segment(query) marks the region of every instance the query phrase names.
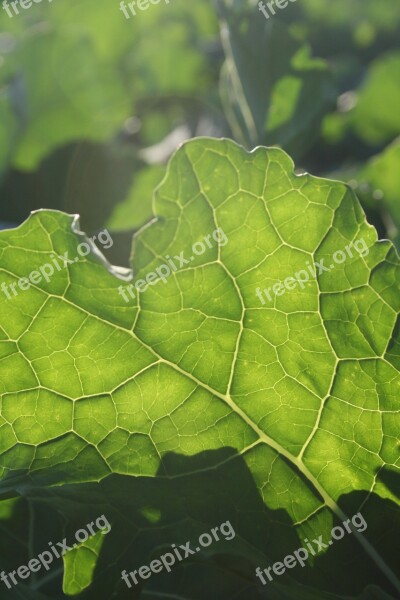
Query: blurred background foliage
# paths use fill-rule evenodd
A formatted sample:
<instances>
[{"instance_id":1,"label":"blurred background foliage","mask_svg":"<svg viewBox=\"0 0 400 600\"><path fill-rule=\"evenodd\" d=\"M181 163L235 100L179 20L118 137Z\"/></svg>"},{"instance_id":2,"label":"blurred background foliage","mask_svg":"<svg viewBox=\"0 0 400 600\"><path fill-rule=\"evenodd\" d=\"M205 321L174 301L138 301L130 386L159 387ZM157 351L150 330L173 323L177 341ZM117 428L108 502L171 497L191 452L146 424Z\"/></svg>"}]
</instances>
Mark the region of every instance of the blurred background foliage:
<instances>
[{"instance_id":1,"label":"blurred background foliage","mask_svg":"<svg viewBox=\"0 0 400 600\"><path fill-rule=\"evenodd\" d=\"M250 149L260 144L281 146L294 157L298 171L347 181L355 190L379 234L400 243L400 0L293 0L268 21L258 9L256 0L163 0L127 20L119 8L119 0L42 1L10 18L4 10L0 10L0 215L2 226L18 225L36 208L53 208L80 214L82 228L91 234L107 226L116 241L108 256L113 263L128 265L132 232L152 217L152 192L162 178L167 160L181 142L195 136L230 137Z\"/></svg>"}]
</instances>

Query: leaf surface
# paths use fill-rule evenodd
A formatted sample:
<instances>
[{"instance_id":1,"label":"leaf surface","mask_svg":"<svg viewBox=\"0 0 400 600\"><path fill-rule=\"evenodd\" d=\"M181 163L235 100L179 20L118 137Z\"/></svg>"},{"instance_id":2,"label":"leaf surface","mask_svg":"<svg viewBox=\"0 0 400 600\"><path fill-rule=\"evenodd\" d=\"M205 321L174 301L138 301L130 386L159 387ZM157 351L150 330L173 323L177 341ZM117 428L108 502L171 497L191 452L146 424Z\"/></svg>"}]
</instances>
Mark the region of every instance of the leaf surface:
<instances>
[{"instance_id":1,"label":"leaf surface","mask_svg":"<svg viewBox=\"0 0 400 600\"><path fill-rule=\"evenodd\" d=\"M353 534L346 560L352 560L353 579L335 583L337 593L358 594L367 583L383 584L392 593L397 585L391 527L398 517L399 438L399 257L390 242L378 242L353 193L342 184L305 175L294 176L292 160L281 150L260 148L250 154L227 140L198 139L185 144L174 156L153 204L157 219L135 236L132 263L136 282L182 251L189 264L149 287L127 305L117 289L125 284L94 250L32 287L9 299L2 293L0 308L0 398L0 493L19 492L71 511L73 494L85 491L118 514L125 503L134 512L135 543L132 558L138 565L149 562L149 554L164 544L195 537L230 516L239 532L236 541L211 547L204 562L220 552L228 555L231 573L235 552L251 565L241 574L248 583L254 565L282 558L312 536L329 539L332 526L361 510L370 527L364 534ZM73 216L41 210L16 230L0 232L1 281L9 285L61 257L78 258L78 245L86 240ZM317 576L292 571L294 580L331 592L330 573L344 561L343 550L334 549L318 560ZM263 304L256 293L305 269L315 261L329 269ZM106 540L102 554L134 544L122 526L118 543ZM358 240L364 240L364 255L354 252L339 264L333 257ZM147 510L157 499L166 528L162 535ZM201 254L193 250L217 229L224 234Z\"/></svg>"}]
</instances>

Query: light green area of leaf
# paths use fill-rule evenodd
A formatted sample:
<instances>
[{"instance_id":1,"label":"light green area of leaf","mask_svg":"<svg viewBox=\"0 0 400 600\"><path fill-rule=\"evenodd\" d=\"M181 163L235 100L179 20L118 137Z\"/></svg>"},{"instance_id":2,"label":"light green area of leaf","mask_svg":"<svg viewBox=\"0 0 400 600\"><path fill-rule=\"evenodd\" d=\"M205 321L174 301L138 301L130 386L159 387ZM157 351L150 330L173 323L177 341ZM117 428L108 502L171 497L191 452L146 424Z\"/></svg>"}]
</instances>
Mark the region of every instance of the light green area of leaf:
<instances>
[{"instance_id":1,"label":"light green area of leaf","mask_svg":"<svg viewBox=\"0 0 400 600\"><path fill-rule=\"evenodd\" d=\"M156 221L135 236L133 260L135 279L144 278L169 257L184 253L190 264L150 287L128 305L117 291L122 282L93 254L79 260L14 297L0 293L0 444L1 492L103 480L116 473L150 490L151 482L172 476L177 487L187 481L202 488L203 466L195 460L205 452L232 452L228 461L241 459L264 507L295 525L296 541L322 534L327 540L334 522L346 519L345 499L355 493L364 513L375 498L392 506L399 503L393 486L380 476L383 471L398 476L400 464L399 441L400 344L398 322L400 307L400 260L391 242L378 242L376 232L368 223L353 193L343 184L307 176L295 177L291 160L282 150L259 148L250 154L230 141L201 139L186 143L173 158L154 202ZM74 259L81 239L72 217L56 212L38 212L16 230L0 232L0 281L9 285L65 254ZM354 255L305 284L262 304L256 294L317 261L330 268L335 253L362 239L369 253ZM355 535L366 558L400 590L400 585L393 572L394 557L379 544L379 535ZM212 233L220 227L230 241L214 245L191 260L192 246ZM92 561L82 574L69 576L64 586L86 586ZM166 456L178 456L172 472ZM216 470L204 468L212 479Z\"/></svg>"},{"instance_id":2,"label":"light green area of leaf","mask_svg":"<svg viewBox=\"0 0 400 600\"><path fill-rule=\"evenodd\" d=\"M64 567L64 577L63 590L65 594L72 596L79 594L91 584L93 575L105 538L105 536L99 531L95 536L91 536L86 542L80 544L75 548L66 553L63 557Z\"/></svg>"},{"instance_id":3,"label":"light green area of leaf","mask_svg":"<svg viewBox=\"0 0 400 600\"><path fill-rule=\"evenodd\" d=\"M365 82L359 92L358 101L353 113L352 120L358 135L364 140L372 144L378 144L383 142L390 141L400 134L400 114L398 108L400 104L400 53L394 53L378 59L371 65Z\"/></svg>"},{"instance_id":4,"label":"light green area of leaf","mask_svg":"<svg viewBox=\"0 0 400 600\"><path fill-rule=\"evenodd\" d=\"M122 231L132 229L137 229L151 219L152 215L152 202L153 190L157 187L161 180L164 173L164 168L156 166L146 168L140 171L135 175L134 180L127 199L116 207L113 212L107 223L107 227L113 231Z\"/></svg>"},{"instance_id":5,"label":"light green area of leaf","mask_svg":"<svg viewBox=\"0 0 400 600\"><path fill-rule=\"evenodd\" d=\"M13 510L15 506L18 501L18 499L14 498L12 498L8 500L2 500L0 503L0 520L6 520L10 518L13 512Z\"/></svg>"},{"instance_id":6,"label":"light green area of leaf","mask_svg":"<svg viewBox=\"0 0 400 600\"><path fill-rule=\"evenodd\" d=\"M118 3L110 2L99 7L97 0L81 0L79 7L67 2L38 3L11 19L1 10L0 21L11 40L11 50L3 54L0 44L0 64L8 76L18 78L22 84L14 100L23 116L23 126L19 132L10 159L16 167L25 170L34 170L42 160L58 147L80 139L101 142L109 140L123 125L125 119L135 113L137 102L158 97L199 93L208 83L209 78L206 58L200 48L200 39L203 43L218 31L215 16L207 0L197 0L195 7L182 0L175 0L170 5L163 1L129 19L124 18ZM11 127L12 119L8 115L7 128ZM4 146L10 151L9 138ZM3 135L0 127L0 142Z\"/></svg>"},{"instance_id":7,"label":"light green area of leaf","mask_svg":"<svg viewBox=\"0 0 400 600\"><path fill-rule=\"evenodd\" d=\"M369 187L369 191L377 203L382 205L388 210L394 221L398 231L400 231L400 140L394 143L387 148L380 154L375 157L358 173L358 177L360 184L366 183Z\"/></svg>"},{"instance_id":8,"label":"light green area of leaf","mask_svg":"<svg viewBox=\"0 0 400 600\"><path fill-rule=\"evenodd\" d=\"M45 32L28 39L23 45L20 52L20 61L24 68L24 85L28 123L15 155L15 165L22 169L33 169L43 157L49 154L55 147L80 138L105 141L115 132L118 126L129 114L130 107L116 71L98 62L91 40L79 33L65 32L59 31ZM47 63L47 68L38 71L36 65Z\"/></svg>"}]
</instances>

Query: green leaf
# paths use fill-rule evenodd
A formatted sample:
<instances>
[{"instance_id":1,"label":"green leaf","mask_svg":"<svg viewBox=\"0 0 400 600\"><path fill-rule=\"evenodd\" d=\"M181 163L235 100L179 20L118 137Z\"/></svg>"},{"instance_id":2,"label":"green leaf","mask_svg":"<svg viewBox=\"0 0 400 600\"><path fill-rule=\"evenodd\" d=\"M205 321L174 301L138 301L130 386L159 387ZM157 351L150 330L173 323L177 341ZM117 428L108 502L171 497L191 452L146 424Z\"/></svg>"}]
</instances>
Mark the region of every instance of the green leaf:
<instances>
[{"instance_id":1,"label":"green leaf","mask_svg":"<svg viewBox=\"0 0 400 600\"><path fill-rule=\"evenodd\" d=\"M14 164L21 169L32 170L53 148L80 138L102 141L109 139L129 114L130 104L125 96L123 87L117 75L110 66L100 65L91 40L80 33L65 32L61 30L41 33L34 36L24 43L20 51L19 59L24 69L25 99L28 123L15 155ZM49 60L49 68L38 72L35 66Z\"/></svg>"},{"instance_id":2,"label":"green leaf","mask_svg":"<svg viewBox=\"0 0 400 600\"><path fill-rule=\"evenodd\" d=\"M11 109L11 104L8 95L4 91L2 94L0 90L0 182L2 178L10 160L10 148L13 147L17 132L17 126L16 121Z\"/></svg>"},{"instance_id":3,"label":"green leaf","mask_svg":"<svg viewBox=\"0 0 400 600\"><path fill-rule=\"evenodd\" d=\"M282 150L259 148L250 154L232 142L200 138L184 145L174 156L153 203L157 219L135 235L132 264L136 281L182 252L190 263L141 293L128 305L117 291L126 282L94 251L25 291L3 287L0 308L0 387L0 494L14 491L59 510L71 520L81 510L80 523L92 504L106 506L114 527L105 541L87 596L111 598L123 568L147 564L173 542L182 543L231 518L238 538L213 545L176 569L177 579L192 564L199 565L197 585L214 572L229 574L245 599L248 587L256 594L255 566L265 567L297 549L305 538L330 538L331 528L361 510L368 525L367 531L348 536L315 558L306 569L293 569L286 579L262 588L260 597L294 598L298 585L312 588L306 599L327 592L341 596L357 597L369 583L393 593L400 588L396 575L395 528L398 522L400 347L398 322L400 273L399 256L390 242L378 242L375 230L369 226L353 192L342 184L305 175L295 177L293 163ZM0 233L1 282L10 285L46 264L59 264L65 252L74 260L84 239L73 216L42 210L17 229ZM317 261L331 267L335 253L362 239L363 251L263 305L256 294ZM201 256L191 249L219 228L220 234ZM168 573L141 585L163 590ZM87 584L93 563L79 574L79 590ZM76 577L72 568L64 586L73 590ZM231 586L218 596L223 600L231 598ZM342 575L343 563L352 565L348 575Z\"/></svg>"},{"instance_id":4,"label":"green leaf","mask_svg":"<svg viewBox=\"0 0 400 600\"><path fill-rule=\"evenodd\" d=\"M395 31L400 22L400 16L398 8L398 4L396 0L386 0L382 3L371 0L357 0L353 3L350 3L346 0L337 0L334 4L327 0L304 0L301 6L309 21L310 26L318 27L321 29L328 26L332 29L336 28L337 31L344 27L349 26L353 31L357 31L357 26L367 23L377 29L382 29L385 33Z\"/></svg>"},{"instance_id":5,"label":"green leaf","mask_svg":"<svg viewBox=\"0 0 400 600\"><path fill-rule=\"evenodd\" d=\"M163 167L156 166L145 168L138 172L134 179L133 183L126 200L118 205L114 210L107 223L107 227L113 231L124 231L128 229L137 229L151 219L152 215L152 208L151 203L153 190L157 187L161 180L164 173Z\"/></svg>"},{"instance_id":6,"label":"green leaf","mask_svg":"<svg viewBox=\"0 0 400 600\"><path fill-rule=\"evenodd\" d=\"M63 590L65 594L73 596L81 592L91 584L94 570L105 538L99 531L95 536L90 537L87 541L79 545L78 547L71 550L63 556L64 565L65 569Z\"/></svg>"},{"instance_id":7,"label":"green leaf","mask_svg":"<svg viewBox=\"0 0 400 600\"><path fill-rule=\"evenodd\" d=\"M122 130L126 119L139 112L137 105L141 100L146 107L150 96L154 102L160 98L190 95L207 97L214 73L200 45L217 34L217 22L208 0L198 0L195 7L182 0L175 0L169 5L163 0L151 10L127 21L118 7L111 3L100 6L96 0L81 0L79 9L70 3L40 2L10 20L3 10L0 16L5 20L9 50L4 52L0 44L1 83L13 79L19 83L14 100L18 110L0 96L0 140L10 155L0 150L0 175L2 170L2 162L8 160L18 169L32 171L55 149L77 140L103 142L114 138L116 133ZM17 130L14 124L15 112L21 121ZM48 69L40 69L42 64L48 64Z\"/></svg>"},{"instance_id":8,"label":"green leaf","mask_svg":"<svg viewBox=\"0 0 400 600\"><path fill-rule=\"evenodd\" d=\"M400 135L400 117L398 109L400 101L400 88L399 84L400 72L400 52L385 55L372 63L364 83L358 93L357 103L354 109L350 114L350 122L360 138L371 145L379 144L392 141L396 136Z\"/></svg>"},{"instance_id":9,"label":"green leaf","mask_svg":"<svg viewBox=\"0 0 400 600\"><path fill-rule=\"evenodd\" d=\"M278 19L271 23L261 16L258 10L245 11L235 14L226 0L216 0L220 13L221 33L226 59L221 76L221 95L226 114L236 138L251 147L260 144L278 144L296 156L302 155L317 136L322 118L335 101L335 94L326 63L321 60L311 58L309 47L298 42Z\"/></svg>"},{"instance_id":10,"label":"green leaf","mask_svg":"<svg viewBox=\"0 0 400 600\"><path fill-rule=\"evenodd\" d=\"M359 189L362 190L367 186L366 194L372 197L376 204L384 206L394 222L392 226L388 225L388 229L395 235L400 232L400 203L399 199L400 181L400 172L399 168L400 160L400 139L387 148L380 154L374 157L362 168L358 172Z\"/></svg>"}]
</instances>

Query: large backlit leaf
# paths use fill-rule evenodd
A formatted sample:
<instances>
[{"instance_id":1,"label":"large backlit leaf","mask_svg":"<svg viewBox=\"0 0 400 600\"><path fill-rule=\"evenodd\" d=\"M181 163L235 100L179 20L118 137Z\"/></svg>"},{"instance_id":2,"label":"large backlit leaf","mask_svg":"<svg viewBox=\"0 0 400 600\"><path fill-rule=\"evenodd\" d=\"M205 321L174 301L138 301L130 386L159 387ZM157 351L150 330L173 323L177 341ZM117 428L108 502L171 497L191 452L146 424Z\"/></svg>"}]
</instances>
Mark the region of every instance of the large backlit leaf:
<instances>
[{"instance_id":1,"label":"large backlit leaf","mask_svg":"<svg viewBox=\"0 0 400 600\"><path fill-rule=\"evenodd\" d=\"M141 583L144 599L158 589L162 598L174 577L186 580L181 591L196 599L204 592L204 580L221 582L219 600L232 598L232 579L238 598L324 598L325 593L356 597L368 583L378 585L394 596L398 582L395 575L398 520L400 348L398 327L400 270L399 257L390 242L378 242L353 193L341 183L294 174L292 161L282 150L259 148L250 154L230 141L201 139L185 144L173 158L153 205L158 218L135 237L133 257L134 280L143 279L168 258L184 254L189 264L146 290L128 305L117 291L124 281L94 252L63 269L15 296L9 286L0 293L0 386L0 493L25 495L83 523L93 505L109 515L114 527L105 539L89 593L109 600L120 580L120 571L147 563L172 543L184 543L230 518L237 534L234 540L214 544L174 571ZM17 230L0 232L0 282L10 285L68 252L70 260L78 256L78 245L86 239L77 231L75 219L60 212L37 212ZM265 567L301 546L304 538L330 537L331 526L361 510L369 526L365 532L348 536L287 576L264 587L256 584L254 566ZM330 270L262 304L256 293L306 268L314 260ZM365 251L333 266L335 253L360 239ZM191 248L218 228L226 235L199 256ZM64 589L84 589L90 578L71 569Z\"/></svg>"}]
</instances>

